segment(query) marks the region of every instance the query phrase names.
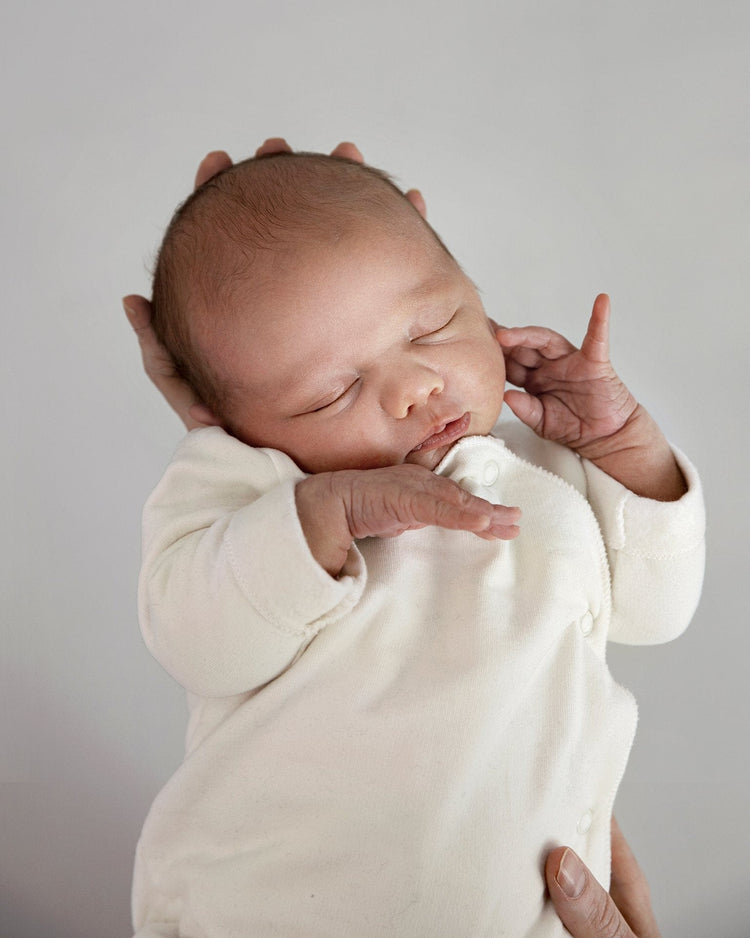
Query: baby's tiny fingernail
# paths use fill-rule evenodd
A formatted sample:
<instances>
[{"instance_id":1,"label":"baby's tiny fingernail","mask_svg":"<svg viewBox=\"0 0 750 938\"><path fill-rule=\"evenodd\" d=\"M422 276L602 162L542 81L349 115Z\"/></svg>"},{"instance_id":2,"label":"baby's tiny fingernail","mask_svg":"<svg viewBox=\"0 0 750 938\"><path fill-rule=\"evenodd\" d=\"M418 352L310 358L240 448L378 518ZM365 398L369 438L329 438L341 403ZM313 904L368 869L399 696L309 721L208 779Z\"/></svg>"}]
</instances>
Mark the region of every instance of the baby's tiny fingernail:
<instances>
[{"instance_id":1,"label":"baby's tiny fingernail","mask_svg":"<svg viewBox=\"0 0 750 938\"><path fill-rule=\"evenodd\" d=\"M572 850L567 847L561 859L556 879L557 883L568 898L573 899L580 897L586 884L586 871L580 860Z\"/></svg>"},{"instance_id":2,"label":"baby's tiny fingernail","mask_svg":"<svg viewBox=\"0 0 750 938\"><path fill-rule=\"evenodd\" d=\"M520 508L516 507L500 505L493 505L493 517L502 517L507 520L510 517L518 519L522 516L522 512Z\"/></svg>"}]
</instances>

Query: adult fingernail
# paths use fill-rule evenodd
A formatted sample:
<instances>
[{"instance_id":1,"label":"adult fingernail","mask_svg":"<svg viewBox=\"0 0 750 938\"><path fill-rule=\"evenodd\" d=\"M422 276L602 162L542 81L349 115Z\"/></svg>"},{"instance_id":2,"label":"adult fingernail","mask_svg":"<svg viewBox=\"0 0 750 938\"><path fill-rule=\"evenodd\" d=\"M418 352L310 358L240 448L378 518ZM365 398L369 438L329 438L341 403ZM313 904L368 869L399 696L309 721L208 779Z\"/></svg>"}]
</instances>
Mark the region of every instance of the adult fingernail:
<instances>
[{"instance_id":1,"label":"adult fingernail","mask_svg":"<svg viewBox=\"0 0 750 938\"><path fill-rule=\"evenodd\" d=\"M561 859L556 879L557 883L568 898L573 899L580 897L586 884L586 871L581 861L572 850L567 847Z\"/></svg>"}]
</instances>

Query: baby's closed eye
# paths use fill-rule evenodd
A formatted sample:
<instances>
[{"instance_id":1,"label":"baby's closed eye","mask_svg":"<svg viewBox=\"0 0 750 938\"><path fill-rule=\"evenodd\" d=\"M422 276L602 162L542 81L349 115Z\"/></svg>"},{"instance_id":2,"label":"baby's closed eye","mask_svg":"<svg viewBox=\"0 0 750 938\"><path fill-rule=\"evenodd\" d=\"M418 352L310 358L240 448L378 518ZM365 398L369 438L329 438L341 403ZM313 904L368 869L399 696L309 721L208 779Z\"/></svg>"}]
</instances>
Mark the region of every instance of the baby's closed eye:
<instances>
[{"instance_id":1,"label":"baby's closed eye","mask_svg":"<svg viewBox=\"0 0 750 938\"><path fill-rule=\"evenodd\" d=\"M303 416L311 414L320 413L330 409L341 408L347 404L355 391L358 387L360 380L359 376L346 386L335 390L319 401L299 412L296 416Z\"/></svg>"},{"instance_id":2,"label":"baby's closed eye","mask_svg":"<svg viewBox=\"0 0 750 938\"><path fill-rule=\"evenodd\" d=\"M428 342L431 338L439 336L455 321L458 311L454 311L447 319L443 319L437 326L431 327L424 327L419 330L417 334L411 337L411 342Z\"/></svg>"}]
</instances>

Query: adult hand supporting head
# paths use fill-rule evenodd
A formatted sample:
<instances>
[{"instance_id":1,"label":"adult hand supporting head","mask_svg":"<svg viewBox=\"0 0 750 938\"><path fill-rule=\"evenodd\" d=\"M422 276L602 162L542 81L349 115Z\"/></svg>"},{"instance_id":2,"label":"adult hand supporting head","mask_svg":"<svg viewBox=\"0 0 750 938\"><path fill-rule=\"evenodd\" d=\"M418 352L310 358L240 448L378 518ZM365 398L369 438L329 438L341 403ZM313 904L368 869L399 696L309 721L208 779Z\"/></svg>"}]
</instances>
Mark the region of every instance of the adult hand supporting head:
<instances>
[{"instance_id":1,"label":"adult hand supporting head","mask_svg":"<svg viewBox=\"0 0 750 938\"><path fill-rule=\"evenodd\" d=\"M145 372L189 430L207 426L218 425L222 422L203 404L198 400L193 390L180 376L168 351L158 340L151 325L151 305L148 299L139 295L127 295L122 301L127 316L138 338ZM223 150L209 152L200 163L195 178L195 188L199 187L219 173L233 166L232 158ZM268 138L256 151L256 156L263 156L292 151L288 143L282 138ZM352 142L341 142L330 155L365 162L362 153ZM426 207L424 199L418 190L410 189L405 196L422 216L426 218Z\"/></svg>"},{"instance_id":2,"label":"adult hand supporting head","mask_svg":"<svg viewBox=\"0 0 750 938\"><path fill-rule=\"evenodd\" d=\"M151 305L148 299L139 295L130 295L123 298L122 303L129 321L138 338L145 372L184 424L188 431L207 426L219 425L221 423L210 410L200 402L192 388L180 375L169 352L158 340L151 323Z\"/></svg>"},{"instance_id":3,"label":"adult hand supporting head","mask_svg":"<svg viewBox=\"0 0 750 938\"><path fill-rule=\"evenodd\" d=\"M572 850L566 847L558 847L551 851L546 860L545 873L551 900L561 921L574 938L661 938L651 905L649 886L615 819L612 818L612 875L610 893L606 892Z\"/></svg>"}]
</instances>

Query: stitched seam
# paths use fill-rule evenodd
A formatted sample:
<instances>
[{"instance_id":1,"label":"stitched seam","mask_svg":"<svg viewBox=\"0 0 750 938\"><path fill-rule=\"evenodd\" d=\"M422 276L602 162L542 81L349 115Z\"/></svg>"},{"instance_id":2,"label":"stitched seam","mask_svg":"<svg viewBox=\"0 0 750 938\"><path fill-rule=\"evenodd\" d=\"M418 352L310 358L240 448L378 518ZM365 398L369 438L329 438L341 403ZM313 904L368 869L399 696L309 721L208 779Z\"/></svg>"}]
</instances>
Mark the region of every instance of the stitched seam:
<instances>
[{"instance_id":1,"label":"stitched seam","mask_svg":"<svg viewBox=\"0 0 750 938\"><path fill-rule=\"evenodd\" d=\"M625 547L621 548L610 548L617 553L627 554L628 556L645 559L666 559L682 557L688 554L695 552L701 548L704 539L700 537L686 547L679 550L664 552L652 552Z\"/></svg>"}]
</instances>

